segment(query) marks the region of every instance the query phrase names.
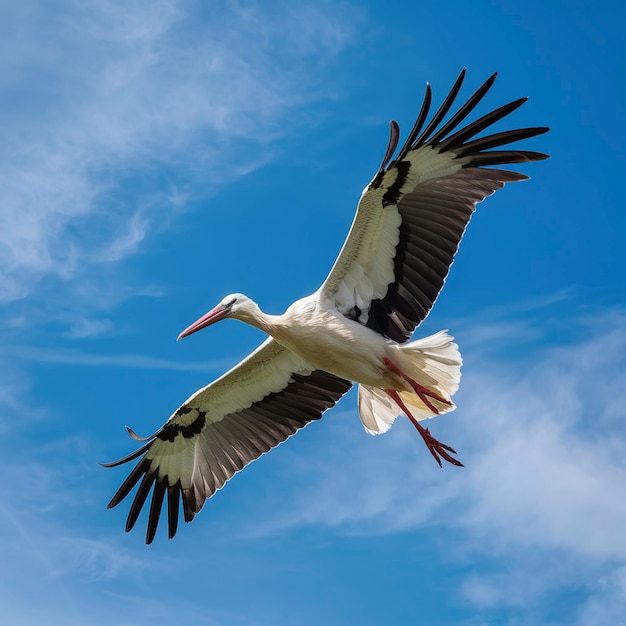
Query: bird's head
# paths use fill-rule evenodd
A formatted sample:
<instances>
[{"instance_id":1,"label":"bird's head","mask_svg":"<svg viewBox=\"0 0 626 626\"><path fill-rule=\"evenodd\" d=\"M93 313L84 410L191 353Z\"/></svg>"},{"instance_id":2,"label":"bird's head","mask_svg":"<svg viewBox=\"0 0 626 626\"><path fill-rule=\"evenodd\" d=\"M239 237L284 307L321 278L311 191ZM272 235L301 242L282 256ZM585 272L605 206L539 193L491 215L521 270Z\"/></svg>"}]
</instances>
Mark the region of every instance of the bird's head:
<instances>
[{"instance_id":1,"label":"bird's head","mask_svg":"<svg viewBox=\"0 0 626 626\"><path fill-rule=\"evenodd\" d=\"M210 325L227 318L233 318L248 322L255 314L258 309L257 305L248 297L240 293L235 293L224 297L220 303L180 333L177 340L179 340L200 330Z\"/></svg>"}]
</instances>

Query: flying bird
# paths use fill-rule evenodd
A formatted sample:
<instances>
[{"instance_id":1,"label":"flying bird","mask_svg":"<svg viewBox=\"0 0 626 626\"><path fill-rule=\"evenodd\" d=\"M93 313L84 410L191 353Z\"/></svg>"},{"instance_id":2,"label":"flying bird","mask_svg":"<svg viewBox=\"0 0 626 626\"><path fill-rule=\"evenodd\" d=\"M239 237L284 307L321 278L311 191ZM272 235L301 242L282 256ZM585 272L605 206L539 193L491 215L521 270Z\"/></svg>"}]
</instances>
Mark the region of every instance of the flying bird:
<instances>
[{"instance_id":1,"label":"flying bird","mask_svg":"<svg viewBox=\"0 0 626 626\"><path fill-rule=\"evenodd\" d=\"M365 429L373 434L386 432L400 414L411 420L435 460L461 466L454 449L436 439L419 421L454 410L452 398L460 383L461 357L452 337L445 331L410 342L412 333L428 314L442 288L464 232L476 205L507 183L528 179L526 175L494 166L547 159L547 154L511 148L508 144L547 132L545 127L525 128L477 136L522 105L526 97L506 104L464 126L460 126L494 84L495 73L446 121L466 74L462 71L442 105L429 120L431 89L427 83L423 104L408 138L396 155L400 126L392 120L388 147L377 173L362 194L349 235L328 277L317 292L292 304L283 315L268 315L246 296L235 292L179 334L180 339L226 318L237 319L265 331L270 337L241 363L185 401L156 433L143 439L127 426L130 436L143 443L135 452L104 467L112 467L140 459L109 503L109 509L124 500L139 482L127 519L126 532L132 529L151 492L146 541L152 543L167 494L168 537L172 538L177 530L181 501L185 522L191 521L207 500L237 472L334 406L355 382L358 386L358 410Z\"/></svg>"}]
</instances>

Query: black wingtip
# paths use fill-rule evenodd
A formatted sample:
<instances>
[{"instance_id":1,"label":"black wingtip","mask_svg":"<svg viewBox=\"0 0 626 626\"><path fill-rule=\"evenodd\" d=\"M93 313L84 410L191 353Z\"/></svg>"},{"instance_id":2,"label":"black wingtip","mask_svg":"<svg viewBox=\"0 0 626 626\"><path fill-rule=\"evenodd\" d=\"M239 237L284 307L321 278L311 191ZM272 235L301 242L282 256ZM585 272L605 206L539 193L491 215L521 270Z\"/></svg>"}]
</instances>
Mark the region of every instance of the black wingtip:
<instances>
[{"instance_id":1,"label":"black wingtip","mask_svg":"<svg viewBox=\"0 0 626 626\"><path fill-rule=\"evenodd\" d=\"M536 136L544 134L550 131L551 129L552 128L545 126L541 126L543 127L535 127L531 129L528 129L533 131L532 136Z\"/></svg>"},{"instance_id":2,"label":"black wingtip","mask_svg":"<svg viewBox=\"0 0 626 626\"><path fill-rule=\"evenodd\" d=\"M128 425L124 425L130 437L136 441L143 442L152 440L156 437L157 433L151 435L146 437L142 437Z\"/></svg>"},{"instance_id":3,"label":"black wingtip","mask_svg":"<svg viewBox=\"0 0 626 626\"><path fill-rule=\"evenodd\" d=\"M127 432L131 438L137 441L140 441L145 440L135 432L130 426L126 425L125 426L125 430L126 428Z\"/></svg>"},{"instance_id":4,"label":"black wingtip","mask_svg":"<svg viewBox=\"0 0 626 626\"><path fill-rule=\"evenodd\" d=\"M394 120L390 120L390 131L389 140L386 152L381 164L379 171L383 171L391 160L396 150L398 144L400 132L399 124Z\"/></svg>"},{"instance_id":5,"label":"black wingtip","mask_svg":"<svg viewBox=\"0 0 626 626\"><path fill-rule=\"evenodd\" d=\"M131 530L135 525L141 511L156 479L156 474L146 471L140 484L136 492L127 518L126 529L127 532Z\"/></svg>"},{"instance_id":6,"label":"black wingtip","mask_svg":"<svg viewBox=\"0 0 626 626\"><path fill-rule=\"evenodd\" d=\"M546 160L551 158L551 155L544 153L538 152L534 152L526 151L530 158L527 160L531 161L535 161Z\"/></svg>"},{"instance_id":7,"label":"black wingtip","mask_svg":"<svg viewBox=\"0 0 626 626\"><path fill-rule=\"evenodd\" d=\"M108 463L99 463L100 466L106 468L111 468L116 467L129 462L137 458L146 452L150 448L154 441L154 439L149 439L145 444L138 449L126 456L122 458L112 462Z\"/></svg>"},{"instance_id":8,"label":"black wingtip","mask_svg":"<svg viewBox=\"0 0 626 626\"><path fill-rule=\"evenodd\" d=\"M153 541L155 537L159 521L164 498L168 486L166 477L155 480L155 483L150 507L146 537L146 545L150 545Z\"/></svg>"},{"instance_id":9,"label":"black wingtip","mask_svg":"<svg viewBox=\"0 0 626 626\"><path fill-rule=\"evenodd\" d=\"M419 136L413 142L412 147L415 148L429 141L429 136L437 127L447 114L454 102L460 90L465 78L466 71L465 67L459 75L445 99L427 126Z\"/></svg>"},{"instance_id":10,"label":"black wingtip","mask_svg":"<svg viewBox=\"0 0 626 626\"><path fill-rule=\"evenodd\" d=\"M173 485L169 485L167 491L167 498L168 502L167 506L168 520L168 538L172 539L175 535L177 531L180 498L181 490L181 484L180 479Z\"/></svg>"}]
</instances>

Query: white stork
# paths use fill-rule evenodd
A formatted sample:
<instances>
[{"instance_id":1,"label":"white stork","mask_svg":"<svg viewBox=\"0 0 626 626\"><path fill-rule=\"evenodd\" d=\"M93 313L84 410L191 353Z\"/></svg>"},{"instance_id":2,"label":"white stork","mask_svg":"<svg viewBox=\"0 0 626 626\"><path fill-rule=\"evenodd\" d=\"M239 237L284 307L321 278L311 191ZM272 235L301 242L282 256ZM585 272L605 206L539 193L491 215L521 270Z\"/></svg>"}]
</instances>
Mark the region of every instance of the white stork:
<instances>
[{"instance_id":1,"label":"white stork","mask_svg":"<svg viewBox=\"0 0 626 626\"><path fill-rule=\"evenodd\" d=\"M166 492L170 539L176 534L181 497L185 522L191 521L208 499L242 468L323 414L347 392L353 383L358 383L358 409L365 429L372 434L386 432L400 413L410 418L440 466L442 459L459 466L454 449L438 441L418 421L455 409L451 397L459 386L461 358L453 338L444 331L407 344L414 330L429 313L443 285L465 229L477 204L507 183L527 179L526 174L488 167L547 159L545 154L523 150L496 148L546 132L546 127L525 128L476 137L479 133L517 109L527 98L513 101L456 130L491 88L497 74L492 76L443 124L466 75L463 70L440 108L426 125L432 93L427 83L424 101L413 129L394 160L399 134L398 124L392 120L388 147L379 170L362 194L350 233L330 274L317 292L292 304L283 315L268 315L243 294L232 294L180 334L179 339L223 319L232 317L261 329L270 336L258 349L220 378L192 395L153 436L142 440L128 427L131 437L145 442L138 450L105 467L113 467L142 457L107 506L116 507L140 481L130 509L125 530L131 531L152 489L146 543L153 542Z\"/></svg>"}]
</instances>

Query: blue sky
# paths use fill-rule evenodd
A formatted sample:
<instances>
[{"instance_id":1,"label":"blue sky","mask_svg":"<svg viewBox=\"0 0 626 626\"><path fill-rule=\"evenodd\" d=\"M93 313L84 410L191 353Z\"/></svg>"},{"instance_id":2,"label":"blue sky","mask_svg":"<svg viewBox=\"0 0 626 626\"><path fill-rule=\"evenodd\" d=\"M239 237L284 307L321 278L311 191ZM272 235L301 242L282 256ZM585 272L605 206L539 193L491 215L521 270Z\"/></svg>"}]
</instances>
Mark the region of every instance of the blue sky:
<instances>
[{"instance_id":1,"label":"blue sky","mask_svg":"<svg viewBox=\"0 0 626 626\"><path fill-rule=\"evenodd\" d=\"M623 169L626 141L623 120L626 102L623 3L532 2L423 3L118 1L25 2L0 4L0 315L4 331L0 337L0 622L7 624L119 625L194 623L212 625L328 624L595 625L626 623L626 429ZM319 287L344 240L361 190L379 166L392 117L408 132L419 109L426 80L439 103L464 65L468 68L466 96L495 70L500 75L480 113L521 96L531 96L509 125L551 125L551 133L526 142L526 147L551 153L551 160L524 167L532 181L509 186L478 207L442 295L419 334L450 328L465 359L457 410L430 424L436 436L455 446L466 468L437 467L406 419L380 438L366 435L358 419L354 392L321 420L242 472L169 542L161 531L148 549L141 530L124 534L125 508L104 509L126 470L103 470L95 462L112 460L134 449L123 424L149 435L190 394L242 358L263 339L259 332L231 321L176 344L177 333L228 293L242 290L274 314Z\"/></svg>"}]
</instances>

